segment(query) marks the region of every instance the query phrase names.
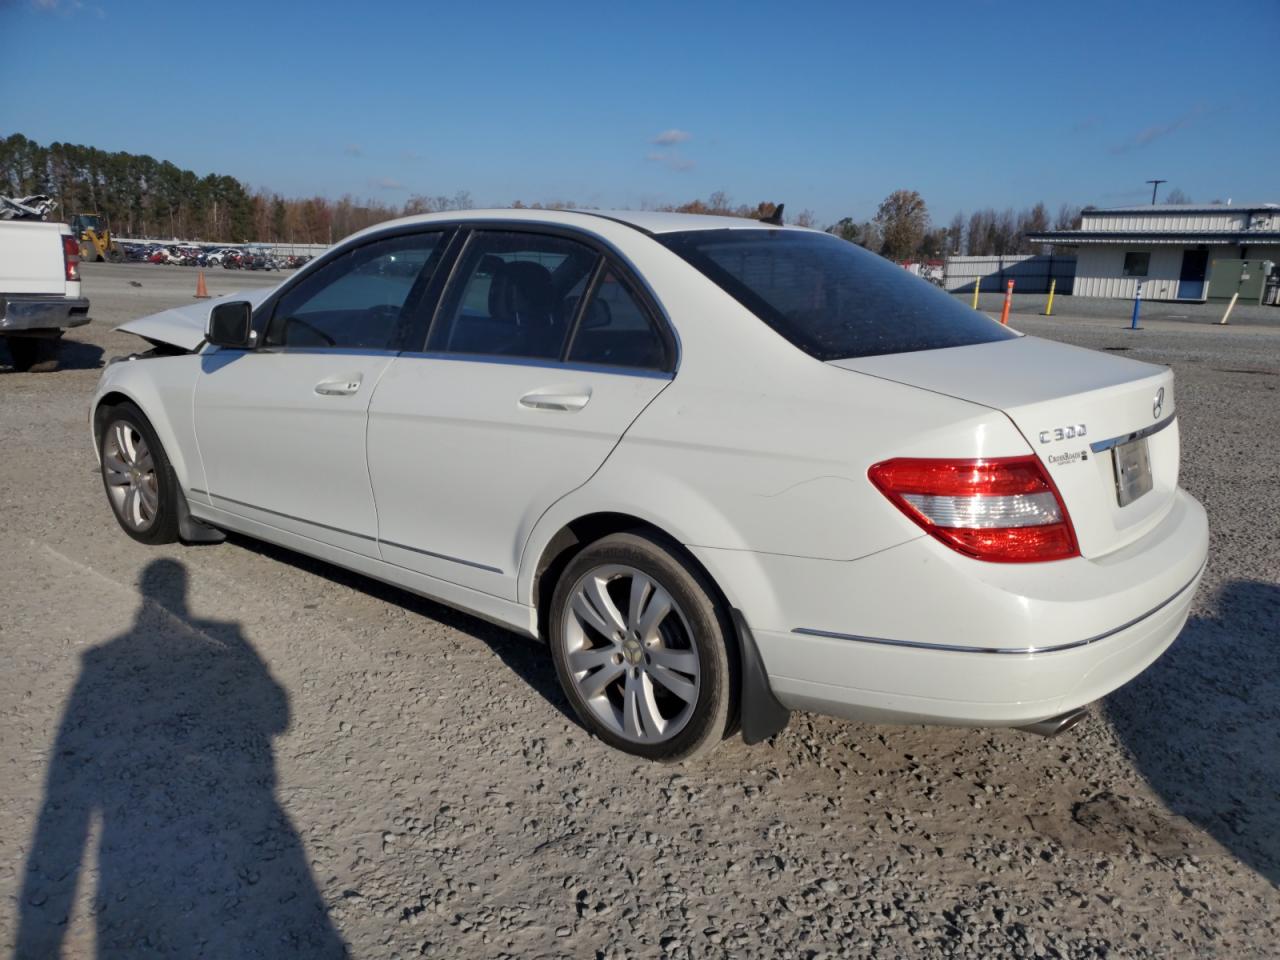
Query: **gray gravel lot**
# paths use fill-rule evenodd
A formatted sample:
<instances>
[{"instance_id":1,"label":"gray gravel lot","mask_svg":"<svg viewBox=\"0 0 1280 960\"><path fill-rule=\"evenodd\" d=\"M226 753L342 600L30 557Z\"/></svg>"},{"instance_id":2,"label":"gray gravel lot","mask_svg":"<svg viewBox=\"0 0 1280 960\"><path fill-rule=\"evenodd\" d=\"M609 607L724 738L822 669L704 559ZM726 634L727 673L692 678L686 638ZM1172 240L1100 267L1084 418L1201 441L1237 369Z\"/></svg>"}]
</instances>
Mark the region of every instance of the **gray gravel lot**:
<instances>
[{"instance_id":1,"label":"gray gravel lot","mask_svg":"<svg viewBox=\"0 0 1280 960\"><path fill-rule=\"evenodd\" d=\"M479 621L348 573L239 538L218 546L145 548L121 534L106 507L87 435L86 406L103 357L132 351L138 341L110 329L127 318L190 300L196 272L176 267L85 265L95 323L72 332L61 372L12 374L0 349L0 582L0 949L20 957L70 956L357 957L1271 957L1280 952L1280 386L1280 328L1154 321L1134 335L1105 317L1017 318L1022 330L1172 365L1178 373L1184 485L1209 508L1213 531L1211 562L1184 634L1149 672L1092 709L1090 721L1052 741L1010 731L877 727L797 714L785 734L751 749L734 740L697 766L648 766L590 740L569 716L544 650ZM207 275L214 295L280 278L215 270Z\"/></svg>"}]
</instances>

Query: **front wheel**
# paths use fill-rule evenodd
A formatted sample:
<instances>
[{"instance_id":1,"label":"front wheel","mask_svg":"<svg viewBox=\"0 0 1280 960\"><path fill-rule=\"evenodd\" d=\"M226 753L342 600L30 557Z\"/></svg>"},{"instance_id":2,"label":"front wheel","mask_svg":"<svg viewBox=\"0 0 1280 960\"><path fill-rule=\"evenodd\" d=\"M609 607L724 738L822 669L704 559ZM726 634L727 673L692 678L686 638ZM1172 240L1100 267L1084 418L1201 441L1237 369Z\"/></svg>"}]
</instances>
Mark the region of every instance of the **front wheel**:
<instances>
[{"instance_id":1,"label":"front wheel","mask_svg":"<svg viewBox=\"0 0 1280 960\"><path fill-rule=\"evenodd\" d=\"M171 465L151 425L137 407L130 403L124 403L107 410L100 436L101 472L105 491L117 521L128 535L139 542L155 545L178 541L178 484Z\"/></svg>"},{"instance_id":2,"label":"front wheel","mask_svg":"<svg viewBox=\"0 0 1280 960\"><path fill-rule=\"evenodd\" d=\"M736 652L731 625L711 586L674 545L644 533L612 534L584 548L566 567L554 593L549 624L552 653L560 683L579 718L591 732L614 747L645 758L669 762L685 760L710 750L727 735L736 707Z\"/></svg>"}]
</instances>

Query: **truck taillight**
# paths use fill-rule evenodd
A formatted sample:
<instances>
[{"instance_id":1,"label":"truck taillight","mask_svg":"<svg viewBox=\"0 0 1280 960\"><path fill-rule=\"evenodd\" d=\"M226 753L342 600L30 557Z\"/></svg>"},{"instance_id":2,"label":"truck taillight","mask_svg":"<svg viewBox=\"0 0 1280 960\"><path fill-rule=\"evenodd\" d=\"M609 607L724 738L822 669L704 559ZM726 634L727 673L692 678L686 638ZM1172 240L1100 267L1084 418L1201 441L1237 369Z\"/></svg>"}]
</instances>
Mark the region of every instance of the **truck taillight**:
<instances>
[{"instance_id":1,"label":"truck taillight","mask_svg":"<svg viewBox=\"0 0 1280 960\"><path fill-rule=\"evenodd\" d=\"M1033 456L984 459L933 459L899 458L877 463L868 470L869 479L902 512L932 536L953 549L971 557L991 562L1036 562L1065 559L1080 555L1073 529L1062 498L1038 459Z\"/></svg>"},{"instance_id":2,"label":"truck taillight","mask_svg":"<svg viewBox=\"0 0 1280 960\"><path fill-rule=\"evenodd\" d=\"M71 235L62 235L64 256L65 277L67 281L79 281L78 264L80 260L80 251L78 239Z\"/></svg>"}]
</instances>

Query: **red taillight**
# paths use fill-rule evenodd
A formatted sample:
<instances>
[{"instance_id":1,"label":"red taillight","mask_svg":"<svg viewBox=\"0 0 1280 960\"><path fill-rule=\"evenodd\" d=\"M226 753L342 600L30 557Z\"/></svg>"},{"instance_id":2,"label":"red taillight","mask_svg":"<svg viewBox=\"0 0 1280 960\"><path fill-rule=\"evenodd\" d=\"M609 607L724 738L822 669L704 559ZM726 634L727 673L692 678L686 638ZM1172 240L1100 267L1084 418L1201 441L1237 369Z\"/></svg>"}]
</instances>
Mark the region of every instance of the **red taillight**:
<instances>
[{"instance_id":1,"label":"red taillight","mask_svg":"<svg viewBox=\"0 0 1280 960\"><path fill-rule=\"evenodd\" d=\"M80 252L79 243L73 235L62 235L64 254L65 277L67 281L79 281L78 264L80 260Z\"/></svg>"},{"instance_id":2,"label":"red taillight","mask_svg":"<svg viewBox=\"0 0 1280 960\"><path fill-rule=\"evenodd\" d=\"M867 471L870 479L903 513L941 542L968 556L991 562L1036 562L1072 558L1079 553L1069 516L1056 488L1036 456L966 460L899 458L877 463Z\"/></svg>"}]
</instances>

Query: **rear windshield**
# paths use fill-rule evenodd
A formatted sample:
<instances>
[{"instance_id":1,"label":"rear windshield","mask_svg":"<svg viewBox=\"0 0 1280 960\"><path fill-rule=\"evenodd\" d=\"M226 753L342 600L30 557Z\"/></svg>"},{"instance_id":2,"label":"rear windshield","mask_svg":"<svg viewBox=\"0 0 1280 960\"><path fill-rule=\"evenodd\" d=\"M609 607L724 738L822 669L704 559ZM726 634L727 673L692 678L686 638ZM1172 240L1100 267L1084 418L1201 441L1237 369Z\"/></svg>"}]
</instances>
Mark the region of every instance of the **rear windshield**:
<instances>
[{"instance_id":1,"label":"rear windshield","mask_svg":"<svg viewBox=\"0 0 1280 960\"><path fill-rule=\"evenodd\" d=\"M897 265L850 242L825 234L783 230L731 229L660 234L655 238L693 265L797 347L821 361L963 346L1014 338L1018 335Z\"/></svg>"}]
</instances>

